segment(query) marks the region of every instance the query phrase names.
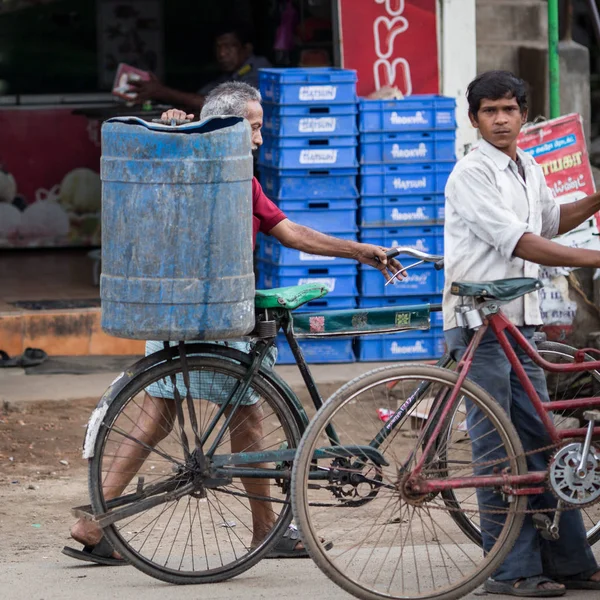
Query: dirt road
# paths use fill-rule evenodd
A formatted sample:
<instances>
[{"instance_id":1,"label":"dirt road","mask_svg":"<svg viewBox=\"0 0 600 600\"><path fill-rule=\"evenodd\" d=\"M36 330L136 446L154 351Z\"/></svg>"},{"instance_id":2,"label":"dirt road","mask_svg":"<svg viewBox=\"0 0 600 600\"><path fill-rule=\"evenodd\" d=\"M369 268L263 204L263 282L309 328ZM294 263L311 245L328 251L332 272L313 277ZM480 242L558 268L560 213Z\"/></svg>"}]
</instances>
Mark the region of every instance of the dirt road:
<instances>
[{"instance_id":1,"label":"dirt road","mask_svg":"<svg viewBox=\"0 0 600 600\"><path fill-rule=\"evenodd\" d=\"M69 528L73 520L70 514L70 507L87 502L87 477L86 462L80 458L80 445L89 413L96 403L94 399L67 402L53 401L26 404L20 411L0 412L0 597L4 600L69 600L83 597L156 600L163 600L166 594L172 600L201 596L217 600L239 598L246 600L292 598L327 598L333 600L351 597L326 578L310 560L264 560L259 565L235 579L223 583L192 588L170 586L150 578L132 567L104 568L79 563L62 555L59 549L70 543ZM594 597L594 592L570 592L568 597L577 600ZM467 597L473 599L482 592L476 592Z\"/></svg>"}]
</instances>

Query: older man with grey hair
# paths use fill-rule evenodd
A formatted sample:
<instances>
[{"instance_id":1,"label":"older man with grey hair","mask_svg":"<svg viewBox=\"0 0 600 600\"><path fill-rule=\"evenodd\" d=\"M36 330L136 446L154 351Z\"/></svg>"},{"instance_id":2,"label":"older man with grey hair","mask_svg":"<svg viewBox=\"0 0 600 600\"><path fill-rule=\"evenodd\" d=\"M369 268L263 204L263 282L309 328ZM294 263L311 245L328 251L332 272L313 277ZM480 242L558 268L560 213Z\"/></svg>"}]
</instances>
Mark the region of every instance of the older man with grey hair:
<instances>
[{"instance_id":1,"label":"older man with grey hair","mask_svg":"<svg viewBox=\"0 0 600 600\"><path fill-rule=\"evenodd\" d=\"M350 258L379 269L387 280L402 268L399 262L386 259L385 248L332 237L293 222L265 195L257 179L253 177L252 186L253 218L253 238L255 242L258 231L273 236L285 246L315 255ZM172 383L162 380L149 386L146 391L137 427L139 444L124 444L103 485L106 500L120 496L141 466L152 448L162 441L171 431L175 422L174 391ZM227 82L216 87L207 97L199 118L203 119L214 116L237 116L246 118L251 125L252 146L255 151L262 143L263 112L260 91L244 82ZM249 391L229 423L232 452L243 452L248 448L259 449L263 433L263 414L255 391ZM94 523L80 519L71 529L71 537L84 545L84 551L66 547L63 552L74 558L105 564L124 564L102 535L102 530ZM270 483L267 479L242 480L247 492L252 513L253 535L251 547L258 545L268 534L275 522L276 515L269 500ZM198 378L190 382L192 396L220 404L220 398L227 398L231 384L224 375L217 390L203 384L202 375L198 373ZM277 544L269 557L304 557L308 556L298 539L297 531L292 526ZM195 116L173 108L162 115L164 122L192 120ZM253 345L242 341L210 342L227 345L249 353ZM274 346L264 359L263 366L272 370L277 357ZM147 341L146 355L163 349L163 342ZM200 390L211 389L211 397L205 398Z\"/></svg>"}]
</instances>

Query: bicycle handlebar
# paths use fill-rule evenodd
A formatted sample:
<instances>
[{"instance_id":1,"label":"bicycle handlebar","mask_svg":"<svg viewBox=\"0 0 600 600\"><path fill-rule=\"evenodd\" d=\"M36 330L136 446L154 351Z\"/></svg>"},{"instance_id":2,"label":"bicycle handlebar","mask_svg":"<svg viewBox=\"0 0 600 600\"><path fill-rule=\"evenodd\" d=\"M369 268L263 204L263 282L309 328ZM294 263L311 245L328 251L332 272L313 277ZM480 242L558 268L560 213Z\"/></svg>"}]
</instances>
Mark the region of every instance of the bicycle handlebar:
<instances>
[{"instance_id":1,"label":"bicycle handlebar","mask_svg":"<svg viewBox=\"0 0 600 600\"><path fill-rule=\"evenodd\" d=\"M434 263L434 268L441 271L444 267L444 257L440 255L436 255L428 254L412 248L398 246L387 251L385 255L389 258L394 258L399 255L402 254L415 258L428 263Z\"/></svg>"}]
</instances>

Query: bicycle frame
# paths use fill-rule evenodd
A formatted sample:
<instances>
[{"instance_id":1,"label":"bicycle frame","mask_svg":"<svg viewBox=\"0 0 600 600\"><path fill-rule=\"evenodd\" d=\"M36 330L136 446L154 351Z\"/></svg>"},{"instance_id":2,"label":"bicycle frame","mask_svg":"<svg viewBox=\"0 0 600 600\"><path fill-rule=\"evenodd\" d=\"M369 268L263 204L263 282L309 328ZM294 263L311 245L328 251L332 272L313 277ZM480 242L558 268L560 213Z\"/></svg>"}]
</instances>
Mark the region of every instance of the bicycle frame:
<instances>
[{"instance_id":1,"label":"bicycle frame","mask_svg":"<svg viewBox=\"0 0 600 600\"><path fill-rule=\"evenodd\" d=\"M294 460L295 449L258 452L249 452L227 455L227 458L213 456L219 441L218 439L205 454L212 461L218 473L253 478L263 478L267 477L285 479L289 475L280 470L251 468L242 466L263 462L285 462ZM272 340L262 340L256 345L251 363L244 378L235 385L229 397L222 405L202 437L203 444L216 427L217 423L228 407L234 408L238 406L244 394L247 390L267 350L273 344ZM377 450L396 427L415 402L428 390L428 384L417 388L386 422L367 447L354 448L354 456L361 454L376 462L380 456ZM290 323L292 314L286 311L281 324L294 358L310 396L315 410L319 410L323 404L323 400ZM328 426L327 433L330 445L336 448L336 453L344 450L333 426ZM446 369L454 360L446 353L437 361L436 366ZM322 478L328 475L324 472L315 472L312 477ZM437 311L441 310L441 305L432 305L429 310ZM180 352L185 352L185 348L180 348ZM226 429L223 425L221 433Z\"/></svg>"},{"instance_id":2,"label":"bicycle frame","mask_svg":"<svg viewBox=\"0 0 600 600\"><path fill-rule=\"evenodd\" d=\"M495 476L476 476L451 479L419 479L425 464L427 457L432 450L437 436L441 434L443 424L449 416L472 365L475 352L487 330L491 329L496 337L523 387L544 425L553 444L558 444L562 439L584 437L587 432L587 428L557 430L548 413L554 410L573 408L595 408L600 406L600 397L546 402L542 401L526 373L507 337L507 333L513 337L519 346L531 359L535 364L548 371L556 373L570 373L596 370L600 368L600 361L583 361L588 348L580 351L581 360L565 364L550 363L540 356L514 324L499 310L488 316L487 321L477 330L458 365L459 377L452 392L444 405L426 444L423 452L411 474L411 488L420 494L433 493L451 489L478 487L499 487L520 495L538 492L538 488L523 488L522 486L537 486L547 479L547 472L531 472L525 475L514 476L507 473ZM600 427L594 427L593 435L600 436Z\"/></svg>"}]
</instances>

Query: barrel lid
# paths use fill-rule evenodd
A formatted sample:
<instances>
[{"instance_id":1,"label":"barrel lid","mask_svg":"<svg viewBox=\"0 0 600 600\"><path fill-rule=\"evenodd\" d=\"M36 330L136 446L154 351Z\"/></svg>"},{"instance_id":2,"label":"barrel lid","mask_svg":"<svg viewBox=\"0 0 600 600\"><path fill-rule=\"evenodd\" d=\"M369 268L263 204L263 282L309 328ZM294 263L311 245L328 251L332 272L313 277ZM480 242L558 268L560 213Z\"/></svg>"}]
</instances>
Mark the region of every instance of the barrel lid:
<instances>
[{"instance_id":1,"label":"barrel lid","mask_svg":"<svg viewBox=\"0 0 600 600\"><path fill-rule=\"evenodd\" d=\"M176 131L190 133L205 133L233 126L244 121L244 118L233 116L215 116L209 117L201 121L196 121L180 125L174 126L167 124L147 121L139 117L133 116L122 116L120 117L114 117L105 121L103 126L110 123L122 123L142 126L154 131L163 131L172 133Z\"/></svg>"}]
</instances>

